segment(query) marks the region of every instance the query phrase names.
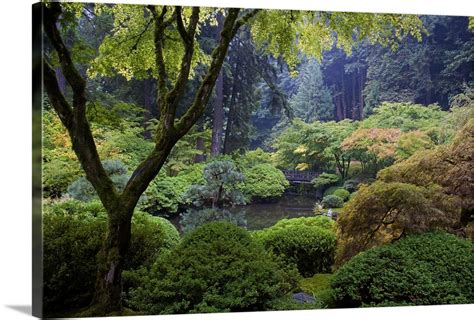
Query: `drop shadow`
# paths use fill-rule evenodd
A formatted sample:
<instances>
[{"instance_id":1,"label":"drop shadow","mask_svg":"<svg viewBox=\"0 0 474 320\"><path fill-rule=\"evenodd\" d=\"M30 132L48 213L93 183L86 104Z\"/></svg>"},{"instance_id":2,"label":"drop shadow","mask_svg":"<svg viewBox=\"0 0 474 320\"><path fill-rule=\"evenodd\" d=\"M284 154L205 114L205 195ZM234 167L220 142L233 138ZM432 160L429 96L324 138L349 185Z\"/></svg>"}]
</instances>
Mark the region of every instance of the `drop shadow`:
<instances>
[{"instance_id":1,"label":"drop shadow","mask_svg":"<svg viewBox=\"0 0 474 320\"><path fill-rule=\"evenodd\" d=\"M6 305L6 307L14 310L21 313L32 316L32 306L30 305Z\"/></svg>"}]
</instances>

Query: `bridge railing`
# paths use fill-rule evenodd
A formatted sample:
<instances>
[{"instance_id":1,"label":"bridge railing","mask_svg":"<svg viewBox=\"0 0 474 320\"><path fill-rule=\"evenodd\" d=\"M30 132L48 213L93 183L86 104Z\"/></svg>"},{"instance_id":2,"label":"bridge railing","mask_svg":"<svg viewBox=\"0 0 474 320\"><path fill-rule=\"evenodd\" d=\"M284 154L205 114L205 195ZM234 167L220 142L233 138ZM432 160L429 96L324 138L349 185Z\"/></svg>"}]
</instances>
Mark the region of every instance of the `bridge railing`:
<instances>
[{"instance_id":1,"label":"bridge railing","mask_svg":"<svg viewBox=\"0 0 474 320\"><path fill-rule=\"evenodd\" d=\"M318 174L317 172L311 171L288 170L283 170L283 174L284 173L287 180L292 181L308 181L308 182L314 179Z\"/></svg>"}]
</instances>

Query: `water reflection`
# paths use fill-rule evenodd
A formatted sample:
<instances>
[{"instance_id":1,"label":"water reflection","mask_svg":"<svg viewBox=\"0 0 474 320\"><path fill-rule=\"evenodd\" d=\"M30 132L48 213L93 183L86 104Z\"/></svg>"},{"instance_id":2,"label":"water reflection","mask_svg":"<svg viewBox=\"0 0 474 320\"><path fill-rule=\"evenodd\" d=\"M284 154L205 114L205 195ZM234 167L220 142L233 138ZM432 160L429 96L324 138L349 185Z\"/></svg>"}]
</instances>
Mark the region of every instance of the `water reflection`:
<instances>
[{"instance_id":1,"label":"water reflection","mask_svg":"<svg viewBox=\"0 0 474 320\"><path fill-rule=\"evenodd\" d=\"M313 216L313 208L315 200L311 198L302 196L286 196L281 198L278 202L272 203L257 203L248 205L242 208L237 208L234 210L244 210L247 222L247 230L256 230L268 227L274 224L279 220L286 218L294 218L304 216Z\"/></svg>"},{"instance_id":2,"label":"water reflection","mask_svg":"<svg viewBox=\"0 0 474 320\"><path fill-rule=\"evenodd\" d=\"M210 221L223 220L229 221L235 223L240 226L245 227L249 230L256 230L268 227L274 224L279 220L286 218L293 218L305 216L312 216L315 199L307 196L295 196L287 195L272 203L255 203L248 205L220 211L211 210L195 211L183 213L173 221L182 231L187 231L197 226Z\"/></svg>"}]
</instances>

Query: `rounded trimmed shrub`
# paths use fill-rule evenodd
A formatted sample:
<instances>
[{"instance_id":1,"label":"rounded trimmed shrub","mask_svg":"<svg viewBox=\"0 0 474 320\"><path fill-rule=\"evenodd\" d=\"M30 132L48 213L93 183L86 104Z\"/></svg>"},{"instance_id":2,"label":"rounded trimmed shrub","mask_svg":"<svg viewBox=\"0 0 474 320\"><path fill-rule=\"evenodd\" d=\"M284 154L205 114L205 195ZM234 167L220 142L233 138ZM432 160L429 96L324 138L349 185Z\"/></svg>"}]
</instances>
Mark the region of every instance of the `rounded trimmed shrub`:
<instances>
[{"instance_id":1,"label":"rounded trimmed shrub","mask_svg":"<svg viewBox=\"0 0 474 320\"><path fill-rule=\"evenodd\" d=\"M100 203L96 202L85 203L75 200L44 205L43 222L43 277L44 311L46 315L59 310L81 307L87 304L92 297L97 271L96 256L101 247L107 224L106 216Z\"/></svg>"},{"instance_id":2,"label":"rounded trimmed shrub","mask_svg":"<svg viewBox=\"0 0 474 320\"><path fill-rule=\"evenodd\" d=\"M274 230L288 227L293 226L305 226L318 227L329 230L332 230L335 225L335 221L327 216L316 216L314 217L303 217L287 219L283 219L279 220L276 224L271 227Z\"/></svg>"},{"instance_id":3,"label":"rounded trimmed shrub","mask_svg":"<svg viewBox=\"0 0 474 320\"><path fill-rule=\"evenodd\" d=\"M337 188L333 193L333 195L340 197L343 201L349 200L348 199L350 195L350 192L343 188Z\"/></svg>"},{"instance_id":4,"label":"rounded trimmed shrub","mask_svg":"<svg viewBox=\"0 0 474 320\"><path fill-rule=\"evenodd\" d=\"M245 179L240 189L246 196L252 199L268 199L281 197L285 190L289 185L289 183L282 171L269 164L258 164L248 169L244 169L243 173L245 177Z\"/></svg>"},{"instance_id":5,"label":"rounded trimmed shrub","mask_svg":"<svg viewBox=\"0 0 474 320\"><path fill-rule=\"evenodd\" d=\"M343 207L344 203L344 200L340 197L336 195L326 195L328 196L324 196L322 201L321 202L324 208L339 208Z\"/></svg>"},{"instance_id":6,"label":"rounded trimmed shrub","mask_svg":"<svg viewBox=\"0 0 474 320\"><path fill-rule=\"evenodd\" d=\"M204 225L187 234L179 245L169 253L160 257L152 267L125 273L125 277L133 278L136 286L128 292L127 304L132 308L148 314L159 314L238 311L265 310L273 299L282 297L296 286L297 270L284 267L276 257L264 250L263 246L252 239L247 231L230 223L220 221Z\"/></svg>"},{"instance_id":7,"label":"rounded trimmed shrub","mask_svg":"<svg viewBox=\"0 0 474 320\"><path fill-rule=\"evenodd\" d=\"M474 274L474 244L468 241L450 234L440 233L425 233L427 234L408 236L392 244L371 249L360 253L351 259L337 271L331 283L335 302L338 307L417 305L448 304L459 303L474 303L474 288L472 281Z\"/></svg>"},{"instance_id":8,"label":"rounded trimmed shrub","mask_svg":"<svg viewBox=\"0 0 474 320\"><path fill-rule=\"evenodd\" d=\"M83 307L89 303L92 298L98 265L97 264L97 255L101 247L106 233L107 223L107 217L102 204L98 201L84 202L75 200L61 201L44 205L43 221L44 297L44 310L47 315L58 311ZM133 268L152 263L160 252L175 246L179 240L179 235L176 229L171 223L164 219L140 212L135 212L132 221L132 234L129 252L124 268Z\"/></svg>"},{"instance_id":9,"label":"rounded trimmed shrub","mask_svg":"<svg viewBox=\"0 0 474 320\"><path fill-rule=\"evenodd\" d=\"M340 176L336 174L323 172L317 177L311 181L315 188L320 189L324 189L336 184L340 181Z\"/></svg>"},{"instance_id":10,"label":"rounded trimmed shrub","mask_svg":"<svg viewBox=\"0 0 474 320\"><path fill-rule=\"evenodd\" d=\"M180 240L179 232L173 224L165 218L153 216L143 212L138 211L134 213L132 220L132 232L131 241L129 246L128 255L124 265L124 269L134 269L146 265L151 265L159 254L164 250L168 250L176 246Z\"/></svg>"},{"instance_id":11,"label":"rounded trimmed shrub","mask_svg":"<svg viewBox=\"0 0 474 320\"><path fill-rule=\"evenodd\" d=\"M263 243L265 247L281 257L289 264L296 264L299 273L305 277L311 276L317 273L330 271L334 258L336 243L336 235L331 229L309 224L304 224L304 220L300 220L294 223L286 222L283 224L273 226L253 233L254 237Z\"/></svg>"}]
</instances>

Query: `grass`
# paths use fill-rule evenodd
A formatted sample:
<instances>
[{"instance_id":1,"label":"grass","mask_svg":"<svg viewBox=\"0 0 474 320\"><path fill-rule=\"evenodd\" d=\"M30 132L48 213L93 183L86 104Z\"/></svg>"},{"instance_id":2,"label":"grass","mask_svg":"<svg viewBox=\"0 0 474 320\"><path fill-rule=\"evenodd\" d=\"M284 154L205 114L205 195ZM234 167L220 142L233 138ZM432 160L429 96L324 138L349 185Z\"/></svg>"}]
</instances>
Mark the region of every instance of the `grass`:
<instances>
[{"instance_id":1,"label":"grass","mask_svg":"<svg viewBox=\"0 0 474 320\"><path fill-rule=\"evenodd\" d=\"M305 292L314 296L317 300L322 302L326 307L332 307L332 297L330 285L330 282L334 274L317 274L312 277L301 279L299 285L301 289Z\"/></svg>"}]
</instances>

